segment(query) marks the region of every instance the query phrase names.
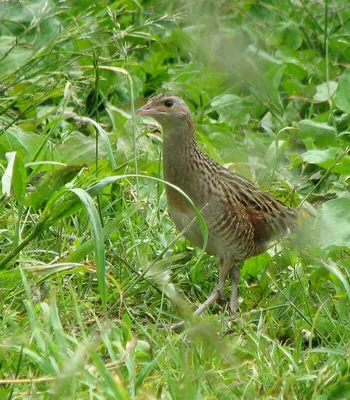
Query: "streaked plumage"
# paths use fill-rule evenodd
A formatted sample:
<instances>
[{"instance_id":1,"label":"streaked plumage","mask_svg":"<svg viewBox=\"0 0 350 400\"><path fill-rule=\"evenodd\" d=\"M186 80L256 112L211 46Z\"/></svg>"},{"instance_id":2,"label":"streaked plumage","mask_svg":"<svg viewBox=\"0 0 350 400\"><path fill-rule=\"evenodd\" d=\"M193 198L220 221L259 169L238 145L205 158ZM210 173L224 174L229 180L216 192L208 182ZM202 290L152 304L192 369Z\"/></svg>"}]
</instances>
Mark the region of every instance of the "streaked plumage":
<instances>
[{"instance_id":1,"label":"streaked plumage","mask_svg":"<svg viewBox=\"0 0 350 400\"><path fill-rule=\"evenodd\" d=\"M297 211L287 206L267 193L264 192L242 176L228 170L202 152L197 143L190 110L182 99L172 94L163 94L151 98L146 105L137 111L137 115L152 116L163 126L164 142L163 168L165 180L179 187L190 197L205 219L208 229L207 252L218 257L220 265L219 283L206 302L196 310L197 316L223 293L226 276L232 269L233 279L230 307L232 312L236 312L237 292L237 282L239 278L239 272L235 264L265 251L268 244L272 240L287 234L298 218ZM196 217L191 204L176 190L167 186L166 190L170 214L179 230L186 228ZM196 246L203 247L203 237L198 222L194 222L185 232L185 236Z\"/></svg>"}]
</instances>

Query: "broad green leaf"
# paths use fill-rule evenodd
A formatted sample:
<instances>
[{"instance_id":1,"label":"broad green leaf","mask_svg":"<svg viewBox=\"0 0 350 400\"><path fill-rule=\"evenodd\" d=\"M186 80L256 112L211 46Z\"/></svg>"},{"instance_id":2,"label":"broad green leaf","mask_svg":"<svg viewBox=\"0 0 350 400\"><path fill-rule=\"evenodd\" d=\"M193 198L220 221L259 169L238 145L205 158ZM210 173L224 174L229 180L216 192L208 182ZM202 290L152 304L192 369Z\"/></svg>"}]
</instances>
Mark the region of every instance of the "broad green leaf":
<instances>
[{"instance_id":1,"label":"broad green leaf","mask_svg":"<svg viewBox=\"0 0 350 400\"><path fill-rule=\"evenodd\" d=\"M98 149L98 157L101 158L107 156L110 162L113 169L117 168L116 167L116 163L113 154L112 148L107 134L101 126L101 125L92 119L91 118L79 116L73 113L67 113L66 116L70 116L80 121L91 124L97 129L98 133L100 139ZM78 146L80 151L84 152L82 147L78 144L85 144L85 139L88 139L82 135L80 136L81 143L76 143ZM78 162L77 160L81 160L80 162L85 162L91 158L91 156L84 159L76 158L73 162ZM96 148L96 139L94 145L91 141L90 137L90 150ZM72 163L73 159L69 161L65 160L66 164ZM92 159L96 158L96 154L92 155ZM80 156L76 153L75 153L76 157Z\"/></svg>"},{"instance_id":2,"label":"broad green leaf","mask_svg":"<svg viewBox=\"0 0 350 400\"><path fill-rule=\"evenodd\" d=\"M302 160L311 164L315 164L325 169L332 167L333 172L346 175L350 175L350 158L347 154L340 158L334 166L333 165L338 157L339 150L336 148L331 148L323 150L309 150L301 155Z\"/></svg>"},{"instance_id":3,"label":"broad green leaf","mask_svg":"<svg viewBox=\"0 0 350 400\"><path fill-rule=\"evenodd\" d=\"M331 162L334 161L336 155L338 150L337 148L328 148L330 149L322 150L310 150L302 154L301 155L303 161L313 164L321 165L327 162Z\"/></svg>"},{"instance_id":4,"label":"broad green leaf","mask_svg":"<svg viewBox=\"0 0 350 400\"><path fill-rule=\"evenodd\" d=\"M327 394L327 400L331 399L334 400L342 400L349 399L350 397L350 382L343 381L345 382L339 381L341 382L337 382L329 388L329 390ZM322 399L323 398L319 399L322 400Z\"/></svg>"},{"instance_id":5,"label":"broad green leaf","mask_svg":"<svg viewBox=\"0 0 350 400\"><path fill-rule=\"evenodd\" d=\"M287 63L285 71L286 75L290 75L291 79L297 80L301 85L301 82L308 74L306 67L302 68L299 64L299 59L295 60L293 59L289 60L287 55L287 59L285 60ZM281 51L277 53L282 53L283 56L282 50L279 50ZM299 54L298 51L297 54Z\"/></svg>"},{"instance_id":6,"label":"broad green leaf","mask_svg":"<svg viewBox=\"0 0 350 400\"><path fill-rule=\"evenodd\" d=\"M338 87L335 96L335 105L340 109L344 111L349 114L350 114L350 69L347 69L342 75L339 80Z\"/></svg>"},{"instance_id":7,"label":"broad green leaf","mask_svg":"<svg viewBox=\"0 0 350 400\"><path fill-rule=\"evenodd\" d=\"M318 123L311 120L303 120L299 122L299 136L309 150L315 147L322 147L335 146L337 142L336 137L336 132L334 128L327 124L323 123Z\"/></svg>"},{"instance_id":8,"label":"broad green leaf","mask_svg":"<svg viewBox=\"0 0 350 400\"><path fill-rule=\"evenodd\" d=\"M77 198L73 196L69 196L67 189L62 189L55 193L48 200L44 212L42 220L44 230L60 220L68 217L78 212L82 208L82 204Z\"/></svg>"},{"instance_id":9,"label":"broad green leaf","mask_svg":"<svg viewBox=\"0 0 350 400\"><path fill-rule=\"evenodd\" d=\"M20 153L16 152L9 152L11 153L6 153L6 157L8 164L6 169L2 177L2 193L9 197L13 192L15 196L17 201L21 204L23 200L26 190L26 173L24 165L23 160Z\"/></svg>"},{"instance_id":10,"label":"broad green leaf","mask_svg":"<svg viewBox=\"0 0 350 400\"><path fill-rule=\"evenodd\" d=\"M25 161L31 161L31 156L36 153L45 140L45 138L35 133L31 132L25 132L20 129L15 127L11 127L4 132L0 136L0 158L5 158L5 153L8 152L16 151L21 153Z\"/></svg>"},{"instance_id":11,"label":"broad green leaf","mask_svg":"<svg viewBox=\"0 0 350 400\"><path fill-rule=\"evenodd\" d=\"M76 134L64 142L57 146L56 150L60 153L60 160L66 164L83 164L87 162L90 165L94 163L96 156L96 139L91 137L87 137L82 134ZM98 154L100 158L106 157L106 153L104 149L103 143L99 142Z\"/></svg>"},{"instance_id":12,"label":"broad green leaf","mask_svg":"<svg viewBox=\"0 0 350 400\"><path fill-rule=\"evenodd\" d=\"M345 289L349 299L350 301L350 286L348 282L346 277L339 268L332 260L328 260L327 262L323 262L324 267L334 274L342 283Z\"/></svg>"},{"instance_id":13,"label":"broad green leaf","mask_svg":"<svg viewBox=\"0 0 350 400\"><path fill-rule=\"evenodd\" d=\"M316 93L313 97L314 100L318 102L322 102L330 100L333 96L336 90L338 85L337 82L331 81L329 82L323 83L317 86L316 87Z\"/></svg>"},{"instance_id":14,"label":"broad green leaf","mask_svg":"<svg viewBox=\"0 0 350 400\"><path fill-rule=\"evenodd\" d=\"M269 262L271 258L271 256L266 252L254 257L249 259L245 261L243 267L241 271L241 276L244 277L256 277L259 273L262 270L266 267Z\"/></svg>"},{"instance_id":15,"label":"broad green leaf","mask_svg":"<svg viewBox=\"0 0 350 400\"><path fill-rule=\"evenodd\" d=\"M258 96L265 106L266 105L272 114L275 115L276 113L283 114L283 105L281 101L281 98L279 89L281 82L286 67L285 63L281 65L275 65L270 69L263 75L264 81L264 86L260 88L260 92Z\"/></svg>"},{"instance_id":16,"label":"broad green leaf","mask_svg":"<svg viewBox=\"0 0 350 400\"><path fill-rule=\"evenodd\" d=\"M25 201L26 205L32 207L36 210L38 208L57 191L63 186L74 179L74 178L85 165L69 165L55 171L55 172L51 174L47 173L42 180L35 189L35 191L27 195Z\"/></svg>"},{"instance_id":17,"label":"broad green leaf","mask_svg":"<svg viewBox=\"0 0 350 400\"><path fill-rule=\"evenodd\" d=\"M215 110L219 115L219 122L227 122L232 127L241 124L246 117L249 113L249 109L245 100L236 95L229 94L226 94L215 97L211 102L211 108L207 111L209 113Z\"/></svg>"},{"instance_id":18,"label":"broad green leaf","mask_svg":"<svg viewBox=\"0 0 350 400\"><path fill-rule=\"evenodd\" d=\"M22 47L17 45L17 37L1 36L0 39L0 52L3 56L1 57L0 64L0 76L3 76L14 71L24 65L30 59L33 54L33 50L29 48Z\"/></svg>"},{"instance_id":19,"label":"broad green leaf","mask_svg":"<svg viewBox=\"0 0 350 400\"><path fill-rule=\"evenodd\" d=\"M21 153L17 152L16 151L15 164L14 162L13 186L13 190L16 197L16 200L20 203L22 203L26 192L27 180L27 176L23 160Z\"/></svg>"},{"instance_id":20,"label":"broad green leaf","mask_svg":"<svg viewBox=\"0 0 350 400\"><path fill-rule=\"evenodd\" d=\"M338 198L327 202L322 205L320 212L316 220L316 225L320 232L320 243L322 247L338 246L343 247L350 247L350 198Z\"/></svg>"},{"instance_id":21,"label":"broad green leaf","mask_svg":"<svg viewBox=\"0 0 350 400\"><path fill-rule=\"evenodd\" d=\"M12 196L11 195L12 182L14 165L15 161L16 152L10 152L5 155L7 162L7 167L2 177L2 194L8 197Z\"/></svg>"},{"instance_id":22,"label":"broad green leaf","mask_svg":"<svg viewBox=\"0 0 350 400\"><path fill-rule=\"evenodd\" d=\"M283 88L287 93L290 96L294 96L298 95L304 91L304 85L297 80L295 79L288 79L290 80L285 80L282 84Z\"/></svg>"},{"instance_id":23,"label":"broad green leaf","mask_svg":"<svg viewBox=\"0 0 350 400\"><path fill-rule=\"evenodd\" d=\"M278 91L281 81L286 67L283 63L282 65L274 65L268 72L264 74L264 79L265 77L266 84L271 84L273 89L277 91ZM269 92L272 88L268 86L266 88Z\"/></svg>"},{"instance_id":24,"label":"broad green leaf","mask_svg":"<svg viewBox=\"0 0 350 400\"><path fill-rule=\"evenodd\" d=\"M291 21L280 23L273 33L272 36L275 42L276 47L283 46L287 47L291 49L297 49L301 46L302 42L302 38L300 30L297 24Z\"/></svg>"},{"instance_id":25,"label":"broad green leaf","mask_svg":"<svg viewBox=\"0 0 350 400\"><path fill-rule=\"evenodd\" d=\"M242 102L242 100L239 96L230 94L226 94L218 96L211 101L211 106L216 109L221 107L232 106L240 102Z\"/></svg>"}]
</instances>

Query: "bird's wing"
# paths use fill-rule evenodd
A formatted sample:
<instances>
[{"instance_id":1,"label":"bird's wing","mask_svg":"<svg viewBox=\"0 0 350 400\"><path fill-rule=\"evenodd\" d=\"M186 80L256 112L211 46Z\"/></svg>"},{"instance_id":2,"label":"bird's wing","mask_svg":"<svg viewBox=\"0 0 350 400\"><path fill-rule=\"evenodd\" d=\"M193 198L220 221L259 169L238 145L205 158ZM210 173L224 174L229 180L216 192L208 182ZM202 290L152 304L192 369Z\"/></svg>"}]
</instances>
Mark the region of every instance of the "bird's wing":
<instances>
[{"instance_id":1,"label":"bird's wing","mask_svg":"<svg viewBox=\"0 0 350 400\"><path fill-rule=\"evenodd\" d=\"M296 210L287 206L283 203L269 194L263 191L257 187L251 182L240 175L232 172L224 168L220 168L218 172L222 183L229 196L233 197L236 203L240 203L244 208L250 219L254 227L256 240L261 243L265 243L280 236L286 235L295 224L299 214Z\"/></svg>"}]
</instances>

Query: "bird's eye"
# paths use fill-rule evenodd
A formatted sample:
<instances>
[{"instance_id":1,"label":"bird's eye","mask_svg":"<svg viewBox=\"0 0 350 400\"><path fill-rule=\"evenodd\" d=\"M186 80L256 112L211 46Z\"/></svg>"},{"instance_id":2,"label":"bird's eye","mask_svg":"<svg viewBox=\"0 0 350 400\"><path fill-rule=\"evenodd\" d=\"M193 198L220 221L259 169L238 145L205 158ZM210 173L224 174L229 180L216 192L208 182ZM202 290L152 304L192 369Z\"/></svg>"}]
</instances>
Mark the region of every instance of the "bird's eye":
<instances>
[{"instance_id":1,"label":"bird's eye","mask_svg":"<svg viewBox=\"0 0 350 400\"><path fill-rule=\"evenodd\" d=\"M171 108L173 105L174 104L172 100L166 100L164 103L165 106L169 108Z\"/></svg>"}]
</instances>

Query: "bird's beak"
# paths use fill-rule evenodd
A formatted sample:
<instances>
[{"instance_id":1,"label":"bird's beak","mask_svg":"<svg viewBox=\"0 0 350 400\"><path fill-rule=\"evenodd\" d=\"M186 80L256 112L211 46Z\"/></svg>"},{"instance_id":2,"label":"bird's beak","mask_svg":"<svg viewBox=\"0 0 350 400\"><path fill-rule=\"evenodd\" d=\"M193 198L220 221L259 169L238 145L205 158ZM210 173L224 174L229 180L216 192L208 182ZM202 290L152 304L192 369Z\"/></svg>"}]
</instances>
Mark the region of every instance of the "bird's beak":
<instances>
[{"instance_id":1,"label":"bird's beak","mask_svg":"<svg viewBox=\"0 0 350 400\"><path fill-rule=\"evenodd\" d=\"M154 110L152 108L150 103L148 103L143 106L136 111L136 115L145 116L152 116L154 114Z\"/></svg>"}]
</instances>

